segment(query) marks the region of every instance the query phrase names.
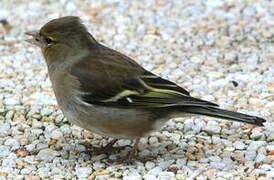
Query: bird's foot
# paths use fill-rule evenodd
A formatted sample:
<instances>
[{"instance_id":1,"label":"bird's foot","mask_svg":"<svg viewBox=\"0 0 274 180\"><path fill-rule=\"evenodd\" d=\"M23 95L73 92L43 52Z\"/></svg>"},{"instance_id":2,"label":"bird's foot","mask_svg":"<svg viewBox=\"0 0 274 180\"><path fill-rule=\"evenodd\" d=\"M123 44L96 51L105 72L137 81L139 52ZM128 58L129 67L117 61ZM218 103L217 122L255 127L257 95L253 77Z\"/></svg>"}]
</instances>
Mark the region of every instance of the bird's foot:
<instances>
[{"instance_id":1,"label":"bird's foot","mask_svg":"<svg viewBox=\"0 0 274 180\"><path fill-rule=\"evenodd\" d=\"M120 151L126 148L126 147L130 147L129 145L123 146L114 147L113 145L118 141L118 139L114 139L106 145L102 147L88 147L92 149L88 152L95 155L106 154L115 152Z\"/></svg>"},{"instance_id":2,"label":"bird's foot","mask_svg":"<svg viewBox=\"0 0 274 180\"><path fill-rule=\"evenodd\" d=\"M136 160L144 163L148 161L150 161L156 158L152 156L139 156L136 150L132 149L126 156L117 158L118 159L113 160L109 160L109 163L112 163L117 165L120 164L128 164L133 163L134 160Z\"/></svg>"},{"instance_id":3,"label":"bird's foot","mask_svg":"<svg viewBox=\"0 0 274 180\"><path fill-rule=\"evenodd\" d=\"M121 164L126 163L124 164L132 163L134 159L135 160L140 161L144 163L153 159L155 159L155 157L150 156L146 156L142 157L138 155L138 145L140 141L140 138L137 138L132 149L126 156L122 157L120 157L114 160L111 160L108 162L116 164Z\"/></svg>"}]
</instances>

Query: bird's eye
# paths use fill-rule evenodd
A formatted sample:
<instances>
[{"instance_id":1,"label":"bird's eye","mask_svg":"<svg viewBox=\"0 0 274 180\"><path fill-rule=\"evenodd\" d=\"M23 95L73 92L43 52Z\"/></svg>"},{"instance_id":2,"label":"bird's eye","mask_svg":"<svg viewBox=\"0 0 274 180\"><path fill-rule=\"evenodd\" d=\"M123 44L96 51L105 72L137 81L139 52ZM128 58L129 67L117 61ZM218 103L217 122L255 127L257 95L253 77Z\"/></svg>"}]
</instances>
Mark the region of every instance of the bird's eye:
<instances>
[{"instance_id":1,"label":"bird's eye","mask_svg":"<svg viewBox=\"0 0 274 180\"><path fill-rule=\"evenodd\" d=\"M53 40L50 38L46 38L44 39L45 41L48 45L53 43Z\"/></svg>"}]
</instances>

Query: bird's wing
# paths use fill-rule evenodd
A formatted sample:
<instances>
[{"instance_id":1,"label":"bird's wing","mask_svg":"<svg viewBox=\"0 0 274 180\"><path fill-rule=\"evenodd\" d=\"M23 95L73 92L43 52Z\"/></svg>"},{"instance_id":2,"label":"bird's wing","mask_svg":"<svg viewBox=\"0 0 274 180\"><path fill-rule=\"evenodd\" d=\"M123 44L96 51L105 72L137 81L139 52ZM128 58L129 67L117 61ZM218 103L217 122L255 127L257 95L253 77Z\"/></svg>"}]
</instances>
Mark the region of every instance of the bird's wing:
<instances>
[{"instance_id":1,"label":"bird's wing","mask_svg":"<svg viewBox=\"0 0 274 180\"><path fill-rule=\"evenodd\" d=\"M191 97L187 91L174 83L164 79L149 72L144 69L134 61L128 57L121 54L105 54L98 56L91 56L84 59L71 68L71 74L75 76L80 83L80 89L83 93L82 98L86 103L95 104L105 106L111 106L123 108L157 108L175 106L217 106L216 104Z\"/></svg>"}]
</instances>

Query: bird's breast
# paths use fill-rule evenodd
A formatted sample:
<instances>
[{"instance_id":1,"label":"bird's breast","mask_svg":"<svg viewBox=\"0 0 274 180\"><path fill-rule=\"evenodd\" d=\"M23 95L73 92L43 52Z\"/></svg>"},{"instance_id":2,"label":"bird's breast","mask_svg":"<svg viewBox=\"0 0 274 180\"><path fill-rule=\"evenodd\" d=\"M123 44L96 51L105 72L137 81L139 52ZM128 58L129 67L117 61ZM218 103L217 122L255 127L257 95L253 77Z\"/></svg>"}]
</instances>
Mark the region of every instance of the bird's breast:
<instances>
[{"instance_id":1,"label":"bird's breast","mask_svg":"<svg viewBox=\"0 0 274 180\"><path fill-rule=\"evenodd\" d=\"M77 125L82 127L84 126L78 119L79 114L81 111L80 109L82 105L81 94L80 89L80 85L78 80L68 72L64 70L59 70L57 71L51 72L49 73L52 84L53 89L59 106L62 111L67 119L73 123Z\"/></svg>"}]
</instances>

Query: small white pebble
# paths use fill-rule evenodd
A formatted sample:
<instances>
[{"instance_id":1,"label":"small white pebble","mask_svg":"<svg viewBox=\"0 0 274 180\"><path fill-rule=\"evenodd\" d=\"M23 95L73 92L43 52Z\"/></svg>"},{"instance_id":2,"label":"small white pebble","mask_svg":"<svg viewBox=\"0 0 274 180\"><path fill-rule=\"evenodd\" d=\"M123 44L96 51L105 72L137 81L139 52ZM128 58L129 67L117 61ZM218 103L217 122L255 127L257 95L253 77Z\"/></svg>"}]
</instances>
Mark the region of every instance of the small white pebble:
<instances>
[{"instance_id":1,"label":"small white pebble","mask_svg":"<svg viewBox=\"0 0 274 180\"><path fill-rule=\"evenodd\" d=\"M246 145L242 142L241 141L237 141L233 143L233 146L237 149L241 150L245 149Z\"/></svg>"},{"instance_id":2,"label":"small white pebble","mask_svg":"<svg viewBox=\"0 0 274 180\"><path fill-rule=\"evenodd\" d=\"M155 167L155 163L154 163L150 161L146 162L145 165L146 169L150 170L151 169L154 167Z\"/></svg>"},{"instance_id":3,"label":"small white pebble","mask_svg":"<svg viewBox=\"0 0 274 180\"><path fill-rule=\"evenodd\" d=\"M91 168L87 167L77 167L76 170L76 174L78 178L85 178L89 176L91 174L92 170Z\"/></svg>"}]
</instances>

